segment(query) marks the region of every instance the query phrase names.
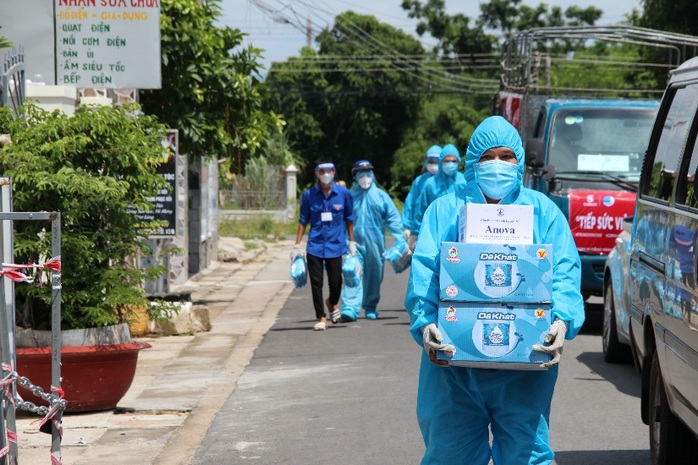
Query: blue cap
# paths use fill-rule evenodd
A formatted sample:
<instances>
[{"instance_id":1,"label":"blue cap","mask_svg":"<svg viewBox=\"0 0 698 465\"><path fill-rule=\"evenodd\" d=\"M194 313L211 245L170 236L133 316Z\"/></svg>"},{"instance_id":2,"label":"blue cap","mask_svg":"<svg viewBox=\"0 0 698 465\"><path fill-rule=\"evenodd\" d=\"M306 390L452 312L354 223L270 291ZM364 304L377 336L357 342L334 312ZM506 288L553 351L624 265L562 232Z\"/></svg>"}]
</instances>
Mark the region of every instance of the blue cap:
<instances>
[{"instance_id":1,"label":"blue cap","mask_svg":"<svg viewBox=\"0 0 698 465\"><path fill-rule=\"evenodd\" d=\"M352 171L352 175L354 175L359 171L364 171L373 170L373 166L369 161L365 160L358 160L353 166Z\"/></svg>"}]
</instances>

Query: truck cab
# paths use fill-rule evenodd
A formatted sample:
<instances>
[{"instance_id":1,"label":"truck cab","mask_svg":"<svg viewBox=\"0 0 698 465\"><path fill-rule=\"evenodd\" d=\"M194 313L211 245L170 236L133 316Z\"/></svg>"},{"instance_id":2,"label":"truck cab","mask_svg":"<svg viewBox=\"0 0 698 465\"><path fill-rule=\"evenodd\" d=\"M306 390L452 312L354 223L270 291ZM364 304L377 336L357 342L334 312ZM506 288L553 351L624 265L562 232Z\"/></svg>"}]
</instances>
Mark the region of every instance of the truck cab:
<instances>
[{"instance_id":1,"label":"truck cab","mask_svg":"<svg viewBox=\"0 0 698 465\"><path fill-rule=\"evenodd\" d=\"M582 295L602 295L604 262L622 228L623 218L633 216L637 188L644 156L667 75L689 57L698 55L698 36L620 25L615 26L567 26L534 28L518 32L505 40L500 61L500 89L493 102L493 112L505 117L520 133L526 152L525 186L542 192L554 201L568 218L582 261Z\"/></svg>"},{"instance_id":2,"label":"truck cab","mask_svg":"<svg viewBox=\"0 0 698 465\"><path fill-rule=\"evenodd\" d=\"M525 186L546 194L563 212L569 221L582 260L582 293L586 299L592 295L602 295L604 266L606 258L622 229L622 219L633 215L637 188L644 156L659 103L654 100L596 99L565 99L539 98L537 115L530 136L524 140L526 155Z\"/></svg>"}]
</instances>

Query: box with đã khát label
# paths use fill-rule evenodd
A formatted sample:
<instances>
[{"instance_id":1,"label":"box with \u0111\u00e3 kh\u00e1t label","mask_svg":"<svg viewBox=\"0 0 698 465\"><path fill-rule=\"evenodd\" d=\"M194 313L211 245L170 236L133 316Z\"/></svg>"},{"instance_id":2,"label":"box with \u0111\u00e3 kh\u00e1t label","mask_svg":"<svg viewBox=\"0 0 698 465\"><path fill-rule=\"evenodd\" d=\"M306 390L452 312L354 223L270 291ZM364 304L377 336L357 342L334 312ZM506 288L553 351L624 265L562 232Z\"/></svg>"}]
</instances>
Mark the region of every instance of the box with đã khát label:
<instances>
[{"instance_id":1,"label":"box with \u0111\u00e3 kh\u00e1t label","mask_svg":"<svg viewBox=\"0 0 698 465\"><path fill-rule=\"evenodd\" d=\"M441 248L439 282L439 299L443 301L476 302L547 303L551 303L552 289L553 250L551 244L508 245L504 244L472 244L456 242L443 242Z\"/></svg>"},{"instance_id":2,"label":"box with \u0111\u00e3 kh\u00e1t label","mask_svg":"<svg viewBox=\"0 0 698 465\"><path fill-rule=\"evenodd\" d=\"M457 366L519 370L544 370L540 365L551 360L552 355L532 350L533 344L543 344L551 323L550 303L502 303L443 302L439 303L437 326L443 335L443 343L453 345L456 350L452 354L441 351L437 352L437 359L448 361L450 365Z\"/></svg>"}]
</instances>

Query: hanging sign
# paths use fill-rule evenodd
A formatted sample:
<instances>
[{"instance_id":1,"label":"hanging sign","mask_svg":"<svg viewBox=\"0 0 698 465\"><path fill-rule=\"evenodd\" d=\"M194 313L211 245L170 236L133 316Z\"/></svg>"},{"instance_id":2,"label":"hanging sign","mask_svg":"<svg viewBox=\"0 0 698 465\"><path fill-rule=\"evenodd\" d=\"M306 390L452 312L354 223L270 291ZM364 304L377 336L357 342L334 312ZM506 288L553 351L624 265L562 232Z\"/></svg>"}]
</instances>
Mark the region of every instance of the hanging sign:
<instances>
[{"instance_id":1,"label":"hanging sign","mask_svg":"<svg viewBox=\"0 0 698 465\"><path fill-rule=\"evenodd\" d=\"M56 79L58 84L80 88L141 88L146 89L161 88L160 15L160 0L55 0L56 58Z\"/></svg>"}]
</instances>

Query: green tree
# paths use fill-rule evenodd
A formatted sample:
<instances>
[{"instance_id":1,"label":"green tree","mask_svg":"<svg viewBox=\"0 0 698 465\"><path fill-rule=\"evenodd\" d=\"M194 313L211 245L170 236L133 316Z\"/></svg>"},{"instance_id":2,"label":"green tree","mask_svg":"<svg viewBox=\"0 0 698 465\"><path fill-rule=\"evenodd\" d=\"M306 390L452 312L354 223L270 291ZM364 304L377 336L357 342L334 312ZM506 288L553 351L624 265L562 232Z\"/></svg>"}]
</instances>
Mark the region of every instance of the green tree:
<instances>
[{"instance_id":1,"label":"green tree","mask_svg":"<svg viewBox=\"0 0 698 465\"><path fill-rule=\"evenodd\" d=\"M24 117L16 119L10 108L0 108L0 134L11 134L12 142L0 148L0 171L12 180L13 210L22 212L57 211L61 213L62 293L62 329L98 327L125 321L132 307L149 305L142 282L157 278L163 271L162 267L144 268L135 266L133 256L149 256L150 252L137 231L142 225L132 210L152 211L152 204L146 200L168 185L156 171L167 155L161 143L167 131L153 116L134 116L140 108L127 106L79 107L72 117L57 111L49 113L33 105L28 105L19 112ZM18 325L47 330L50 326L52 285L24 285L16 286ZM46 223L38 221L18 221L14 223L15 263L38 263L51 257L51 234L46 233Z\"/></svg>"},{"instance_id":2,"label":"green tree","mask_svg":"<svg viewBox=\"0 0 698 465\"><path fill-rule=\"evenodd\" d=\"M278 115L262 110L266 94L258 78L258 60L260 51L252 47L241 48L243 35L239 30L214 26L221 13L220 0L201 2L194 0L162 0L161 6L162 89L141 91L143 110L154 115L169 126L180 130L180 150L192 156L228 158L227 168L233 172L243 172L246 156L258 153L269 133L281 130L283 122Z\"/></svg>"},{"instance_id":3,"label":"green tree","mask_svg":"<svg viewBox=\"0 0 698 465\"><path fill-rule=\"evenodd\" d=\"M574 5L569 7L563 12L562 8L555 6L550 7L544 2L535 7L520 4L523 0L492 0L481 5L481 13L478 23L488 29L500 32L504 36L531 28L569 26L593 25L603 14L602 10L592 6L583 9Z\"/></svg>"},{"instance_id":4,"label":"green tree","mask_svg":"<svg viewBox=\"0 0 698 465\"><path fill-rule=\"evenodd\" d=\"M698 6L694 0L642 0L643 11L639 19L639 25L645 27L674 32L692 35L698 35Z\"/></svg>"},{"instance_id":5,"label":"green tree","mask_svg":"<svg viewBox=\"0 0 698 465\"><path fill-rule=\"evenodd\" d=\"M445 95L439 95L432 98L426 99L418 115L411 123L409 129L405 132L400 146L394 154L394 162L391 168L391 173L393 181L391 194L404 200L415 177L422 172L425 152L430 146L435 144L443 146L449 143L455 144L464 159L468 143L475 128L485 117L489 116L489 98L476 98L472 96L464 98Z\"/></svg>"},{"instance_id":6,"label":"green tree","mask_svg":"<svg viewBox=\"0 0 698 465\"><path fill-rule=\"evenodd\" d=\"M359 15L350 11L338 15L332 28L323 30L317 37L318 53L303 49L301 58L272 66L267 82L272 93L272 106L289 118L289 140L296 151L300 151L310 166L321 155L333 157L338 166L338 178L348 180L352 164L359 159L368 159L374 164L377 177L381 183L388 184L392 155L399 145L402 134L408 123L417 113L422 97L420 92L426 80L420 69L420 62L411 57L423 55L424 50L415 38L370 16ZM311 173L304 173L303 181L311 181Z\"/></svg>"},{"instance_id":7,"label":"green tree","mask_svg":"<svg viewBox=\"0 0 698 465\"><path fill-rule=\"evenodd\" d=\"M422 36L427 32L440 42L433 51L438 54L442 54L448 57L464 54L491 53L494 49L496 38L486 33L481 25L475 24L471 27L471 18L462 14L448 15L445 10L445 0L429 0L423 3L418 0L403 0L402 8L407 11L410 18L419 19L416 30L418 35Z\"/></svg>"},{"instance_id":8,"label":"green tree","mask_svg":"<svg viewBox=\"0 0 698 465\"><path fill-rule=\"evenodd\" d=\"M516 32L532 28L545 27L592 25L602 16L603 11L595 7L582 8L575 6L568 7L564 12L557 6L548 7L544 2L535 7L520 4L523 0L491 0L480 5L480 14L471 26L471 18L461 14L447 15L445 7L445 0L428 0L424 2L417 0L403 0L402 8L407 11L409 17L420 19L416 31L420 35L428 32L439 41L438 50L446 56L457 56L476 53L486 53L496 51L499 39Z\"/></svg>"},{"instance_id":9,"label":"green tree","mask_svg":"<svg viewBox=\"0 0 698 465\"><path fill-rule=\"evenodd\" d=\"M269 87L270 95L267 105L275 111L282 113L287 125L284 133L287 145L304 163L296 165L300 169L299 180L309 182L311 175L302 169L313 164L314 160L323 152L323 143L325 139L322 123L325 119L331 98L328 89L329 84L323 71L321 63L316 52L312 48L304 47L300 52L300 57L293 57L282 63L273 63L266 82Z\"/></svg>"}]
</instances>

